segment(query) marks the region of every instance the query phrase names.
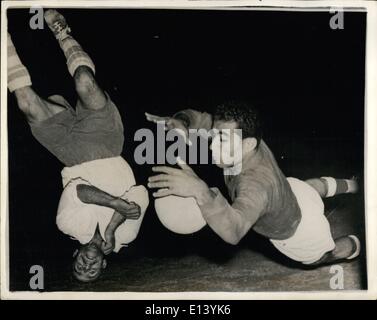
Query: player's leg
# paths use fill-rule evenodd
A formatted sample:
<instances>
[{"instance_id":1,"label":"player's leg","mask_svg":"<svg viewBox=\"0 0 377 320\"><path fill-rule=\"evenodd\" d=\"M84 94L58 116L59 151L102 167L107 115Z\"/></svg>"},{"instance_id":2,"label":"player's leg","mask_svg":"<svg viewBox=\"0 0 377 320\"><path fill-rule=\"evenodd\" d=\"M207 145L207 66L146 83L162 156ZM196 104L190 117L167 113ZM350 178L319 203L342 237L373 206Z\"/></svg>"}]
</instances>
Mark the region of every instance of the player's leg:
<instances>
[{"instance_id":1,"label":"player's leg","mask_svg":"<svg viewBox=\"0 0 377 320\"><path fill-rule=\"evenodd\" d=\"M343 236L334 240L335 244L335 248L331 251L323 255L321 259L311 264L311 265L315 266L332 263L336 261L355 258L359 255L361 246L358 238L352 234L347 236ZM337 179L330 177L323 177L321 178L317 178L306 180L306 182L314 188L319 194L323 198L331 197L339 194L350 193L356 193L358 190L358 185L356 180L352 179Z\"/></svg>"},{"instance_id":2,"label":"player's leg","mask_svg":"<svg viewBox=\"0 0 377 320\"><path fill-rule=\"evenodd\" d=\"M331 251L323 255L321 259L309 265L317 266L319 265L332 263L338 261L346 260L350 260L355 258L359 256L361 247L360 241L356 236L352 235L343 236L335 240L336 247Z\"/></svg>"},{"instance_id":3,"label":"player's leg","mask_svg":"<svg viewBox=\"0 0 377 320\"><path fill-rule=\"evenodd\" d=\"M26 116L29 121L43 121L65 109L62 107L47 101L40 97L31 87L32 84L30 76L28 71L21 61L17 53L9 33L8 34L8 43L7 47L8 57L8 63L7 67L8 71L8 89L15 94L19 108Z\"/></svg>"},{"instance_id":4,"label":"player's leg","mask_svg":"<svg viewBox=\"0 0 377 320\"><path fill-rule=\"evenodd\" d=\"M311 184L292 178L287 178L292 190L295 195L301 210L301 220L293 236L284 240L269 239L277 249L288 257L296 261L301 262L306 265L318 266L323 264L327 264L338 260L353 259L359 255L361 246L358 238L353 235L343 236L334 240L328 219L324 216L324 204L322 199L318 196L319 194L326 195L327 191L320 179L312 179Z\"/></svg>"},{"instance_id":5,"label":"player's leg","mask_svg":"<svg viewBox=\"0 0 377 320\"><path fill-rule=\"evenodd\" d=\"M77 92L82 105L85 108L93 110L97 110L103 108L107 101L106 96L102 89L98 85L94 77L95 71L95 67L93 62L87 53L82 48L78 42L70 35L70 29L63 15L62 15L54 9L46 10L44 17L49 27L54 34L67 60L68 70L74 79Z\"/></svg>"},{"instance_id":6,"label":"player's leg","mask_svg":"<svg viewBox=\"0 0 377 320\"><path fill-rule=\"evenodd\" d=\"M85 108L93 110L98 110L104 107L107 101L106 95L103 91L98 85L95 79L94 74L90 68L86 66L80 66L75 70L74 76L76 91L83 106Z\"/></svg>"},{"instance_id":7,"label":"player's leg","mask_svg":"<svg viewBox=\"0 0 377 320\"><path fill-rule=\"evenodd\" d=\"M356 193L358 190L358 184L356 180L352 179L337 179L330 177L323 177L319 178L309 179L305 181L314 188L319 194L323 198L331 197L339 194L350 193Z\"/></svg>"}]
</instances>

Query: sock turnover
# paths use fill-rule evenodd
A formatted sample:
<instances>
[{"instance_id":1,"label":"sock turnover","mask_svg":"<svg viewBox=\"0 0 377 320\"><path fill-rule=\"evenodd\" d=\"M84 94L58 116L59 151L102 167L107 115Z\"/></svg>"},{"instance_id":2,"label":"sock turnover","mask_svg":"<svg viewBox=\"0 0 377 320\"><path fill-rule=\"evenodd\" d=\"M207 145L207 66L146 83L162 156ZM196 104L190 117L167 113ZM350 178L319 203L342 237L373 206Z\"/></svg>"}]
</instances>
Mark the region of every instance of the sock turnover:
<instances>
[{"instance_id":1,"label":"sock turnover","mask_svg":"<svg viewBox=\"0 0 377 320\"><path fill-rule=\"evenodd\" d=\"M92 60L86 52L82 48L78 42L71 36L69 36L64 39L59 41L60 46L63 51L65 56L67 60L67 66L70 73L73 76L77 68L81 66L88 66L95 74L95 66Z\"/></svg>"},{"instance_id":2,"label":"sock turnover","mask_svg":"<svg viewBox=\"0 0 377 320\"><path fill-rule=\"evenodd\" d=\"M358 184L356 180L348 179L336 179L332 177L321 177L320 179L326 184L327 188L327 192L325 197L330 197L334 196L338 194L351 193L356 193L358 190Z\"/></svg>"}]
</instances>

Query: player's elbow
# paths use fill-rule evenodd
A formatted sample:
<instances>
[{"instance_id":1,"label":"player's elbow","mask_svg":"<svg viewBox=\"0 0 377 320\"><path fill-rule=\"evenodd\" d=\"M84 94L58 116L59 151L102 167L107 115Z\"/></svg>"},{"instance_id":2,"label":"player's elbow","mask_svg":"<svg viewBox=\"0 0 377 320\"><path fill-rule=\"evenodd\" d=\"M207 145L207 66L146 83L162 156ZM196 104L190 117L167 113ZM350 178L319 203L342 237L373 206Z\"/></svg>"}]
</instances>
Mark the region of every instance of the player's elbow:
<instances>
[{"instance_id":1,"label":"player's elbow","mask_svg":"<svg viewBox=\"0 0 377 320\"><path fill-rule=\"evenodd\" d=\"M229 244L234 245L238 245L242 238L239 233L235 232L230 232L232 233L228 233L224 238L223 236L223 240Z\"/></svg>"},{"instance_id":2,"label":"player's elbow","mask_svg":"<svg viewBox=\"0 0 377 320\"><path fill-rule=\"evenodd\" d=\"M235 237L231 239L227 242L230 244L236 246L234 245L238 245L241 239L242 238L240 238Z\"/></svg>"},{"instance_id":3,"label":"player's elbow","mask_svg":"<svg viewBox=\"0 0 377 320\"><path fill-rule=\"evenodd\" d=\"M248 231L249 229L250 228L243 223L241 224L228 229L227 232L224 233L224 237L223 238L225 241L226 242L232 245L238 245L239 243Z\"/></svg>"}]
</instances>

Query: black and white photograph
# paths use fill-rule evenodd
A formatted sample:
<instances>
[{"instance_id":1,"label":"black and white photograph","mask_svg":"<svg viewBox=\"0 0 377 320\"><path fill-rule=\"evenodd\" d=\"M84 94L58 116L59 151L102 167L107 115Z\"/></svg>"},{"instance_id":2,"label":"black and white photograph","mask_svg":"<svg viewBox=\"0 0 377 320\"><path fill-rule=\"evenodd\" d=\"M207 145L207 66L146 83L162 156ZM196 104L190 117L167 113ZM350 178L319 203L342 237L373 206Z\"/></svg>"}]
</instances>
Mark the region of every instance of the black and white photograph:
<instances>
[{"instance_id":1,"label":"black and white photograph","mask_svg":"<svg viewBox=\"0 0 377 320\"><path fill-rule=\"evenodd\" d=\"M286 293L287 298L294 294L366 294L375 293L376 257L370 253L375 245L375 191L371 189L376 174L372 169L375 133L370 126L370 118L377 111L369 79L376 74L375 41L371 43L370 19L375 18L376 6L360 1L346 8L344 2L314 1L304 7L305 1L294 1L297 5L264 5L263 1L217 5L215 1L204 4L183 1L181 5L143 3L78 1L74 4L63 1L7 1L2 3L1 126L1 188L2 296L9 299L25 292L41 299L57 292L69 299L70 293L87 294L106 293L135 298L140 294L176 293L178 298L196 297L210 299L215 294L263 294Z\"/></svg>"}]
</instances>

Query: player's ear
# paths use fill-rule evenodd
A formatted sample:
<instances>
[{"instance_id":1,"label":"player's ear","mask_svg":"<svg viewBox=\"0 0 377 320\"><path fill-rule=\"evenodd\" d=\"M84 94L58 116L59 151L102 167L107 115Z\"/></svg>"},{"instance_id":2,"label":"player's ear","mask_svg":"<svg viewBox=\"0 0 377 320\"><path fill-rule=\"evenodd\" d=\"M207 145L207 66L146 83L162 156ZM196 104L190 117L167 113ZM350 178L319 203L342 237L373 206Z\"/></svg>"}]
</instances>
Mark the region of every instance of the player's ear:
<instances>
[{"instance_id":1,"label":"player's ear","mask_svg":"<svg viewBox=\"0 0 377 320\"><path fill-rule=\"evenodd\" d=\"M248 137L243 140L243 147L245 150L246 151L253 151L257 146L257 139L253 137Z\"/></svg>"},{"instance_id":2,"label":"player's ear","mask_svg":"<svg viewBox=\"0 0 377 320\"><path fill-rule=\"evenodd\" d=\"M105 259L103 259L102 264L102 269L105 269L107 266L107 260Z\"/></svg>"}]
</instances>

